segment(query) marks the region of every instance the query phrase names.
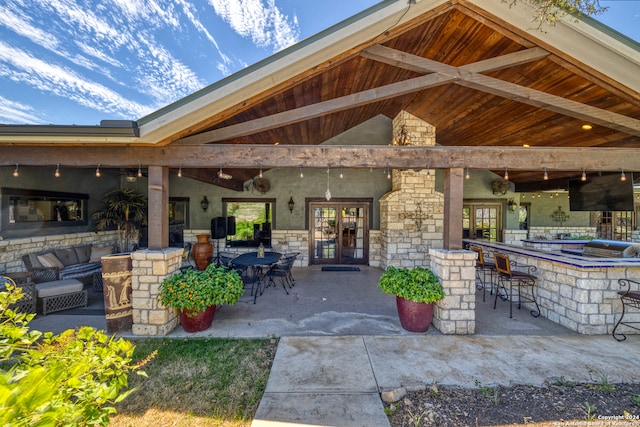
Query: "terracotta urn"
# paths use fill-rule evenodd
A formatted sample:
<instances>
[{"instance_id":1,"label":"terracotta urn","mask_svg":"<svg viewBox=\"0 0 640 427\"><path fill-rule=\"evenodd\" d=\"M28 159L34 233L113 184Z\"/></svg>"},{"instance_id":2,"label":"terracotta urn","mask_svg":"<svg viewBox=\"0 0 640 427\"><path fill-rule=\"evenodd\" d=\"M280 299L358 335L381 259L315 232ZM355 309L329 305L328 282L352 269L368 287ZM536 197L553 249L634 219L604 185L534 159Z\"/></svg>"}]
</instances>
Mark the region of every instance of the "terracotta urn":
<instances>
[{"instance_id":1,"label":"terracotta urn","mask_svg":"<svg viewBox=\"0 0 640 427\"><path fill-rule=\"evenodd\" d=\"M396 297L397 308L401 326L406 330L410 332L425 332L429 329L433 316L433 303L423 303L411 301L400 297Z\"/></svg>"},{"instance_id":2,"label":"terracotta urn","mask_svg":"<svg viewBox=\"0 0 640 427\"><path fill-rule=\"evenodd\" d=\"M192 247L193 257L197 270L201 271L206 269L209 264L208 259L213 256L213 243L210 242L210 234L204 234L202 235L196 235L197 241Z\"/></svg>"},{"instance_id":3,"label":"terracotta urn","mask_svg":"<svg viewBox=\"0 0 640 427\"><path fill-rule=\"evenodd\" d=\"M188 316L187 313L182 310L178 310L180 321L185 332L195 332L202 331L208 329L211 325L214 318L216 307L215 305L206 308L205 310L198 312L191 316Z\"/></svg>"}]
</instances>

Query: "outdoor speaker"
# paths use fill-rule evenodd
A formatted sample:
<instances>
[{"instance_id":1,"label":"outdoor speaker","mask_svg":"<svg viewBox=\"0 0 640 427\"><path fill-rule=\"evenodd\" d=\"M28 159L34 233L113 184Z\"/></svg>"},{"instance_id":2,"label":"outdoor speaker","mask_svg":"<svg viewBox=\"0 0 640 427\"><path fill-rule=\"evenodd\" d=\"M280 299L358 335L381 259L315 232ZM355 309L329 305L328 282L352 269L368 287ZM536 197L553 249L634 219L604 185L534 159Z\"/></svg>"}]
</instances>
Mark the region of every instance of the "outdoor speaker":
<instances>
[{"instance_id":1,"label":"outdoor speaker","mask_svg":"<svg viewBox=\"0 0 640 427\"><path fill-rule=\"evenodd\" d=\"M225 238L227 234L226 233L226 221L224 217L216 217L211 219L211 235L212 239L218 239Z\"/></svg>"},{"instance_id":2,"label":"outdoor speaker","mask_svg":"<svg viewBox=\"0 0 640 427\"><path fill-rule=\"evenodd\" d=\"M235 216L230 216L228 217L227 218L227 225L226 234L227 236L231 236L236 234L236 225Z\"/></svg>"}]
</instances>

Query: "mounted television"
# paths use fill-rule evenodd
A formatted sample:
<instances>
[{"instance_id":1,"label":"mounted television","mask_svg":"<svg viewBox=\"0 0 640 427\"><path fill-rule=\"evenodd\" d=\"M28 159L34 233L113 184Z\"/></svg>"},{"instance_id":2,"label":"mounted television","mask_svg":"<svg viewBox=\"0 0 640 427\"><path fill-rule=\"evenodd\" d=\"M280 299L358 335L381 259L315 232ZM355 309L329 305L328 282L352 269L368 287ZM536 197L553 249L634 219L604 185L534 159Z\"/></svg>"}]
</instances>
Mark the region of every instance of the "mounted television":
<instances>
[{"instance_id":1,"label":"mounted television","mask_svg":"<svg viewBox=\"0 0 640 427\"><path fill-rule=\"evenodd\" d=\"M589 176L586 181L576 180L569 180L570 211L634 211L633 179L632 174L628 173L626 181L620 181L620 174L598 175Z\"/></svg>"}]
</instances>

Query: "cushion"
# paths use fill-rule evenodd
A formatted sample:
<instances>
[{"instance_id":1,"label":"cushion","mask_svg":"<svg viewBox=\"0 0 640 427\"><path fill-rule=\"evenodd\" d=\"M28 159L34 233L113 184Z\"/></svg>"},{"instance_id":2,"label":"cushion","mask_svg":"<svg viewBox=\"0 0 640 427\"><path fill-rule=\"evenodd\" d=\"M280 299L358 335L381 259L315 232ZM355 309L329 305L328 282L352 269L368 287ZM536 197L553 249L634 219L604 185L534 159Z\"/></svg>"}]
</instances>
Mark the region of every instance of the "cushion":
<instances>
[{"instance_id":1,"label":"cushion","mask_svg":"<svg viewBox=\"0 0 640 427\"><path fill-rule=\"evenodd\" d=\"M72 246L68 248L58 249L54 249L55 256L60 260L64 266L72 265L74 264L78 264L78 258L75 250Z\"/></svg>"},{"instance_id":2,"label":"cushion","mask_svg":"<svg viewBox=\"0 0 640 427\"><path fill-rule=\"evenodd\" d=\"M92 247L91 250L90 262L100 262L102 256L111 255L113 252L113 248L109 246L110 247Z\"/></svg>"},{"instance_id":3,"label":"cushion","mask_svg":"<svg viewBox=\"0 0 640 427\"><path fill-rule=\"evenodd\" d=\"M30 265L31 263L32 268L42 268L43 266L38 259L38 255L42 255L43 254L35 253L31 253L27 255L29 259Z\"/></svg>"},{"instance_id":4,"label":"cushion","mask_svg":"<svg viewBox=\"0 0 640 427\"><path fill-rule=\"evenodd\" d=\"M78 263L84 263L89 262L91 255L91 251L92 245L90 244L84 244L86 245L82 245L74 246L74 248L75 252L78 259Z\"/></svg>"},{"instance_id":5,"label":"cushion","mask_svg":"<svg viewBox=\"0 0 640 427\"><path fill-rule=\"evenodd\" d=\"M56 256L54 253L44 253L46 254L37 255L37 258L42 267L52 268L58 268L60 269L65 267L60 260Z\"/></svg>"},{"instance_id":6,"label":"cushion","mask_svg":"<svg viewBox=\"0 0 640 427\"><path fill-rule=\"evenodd\" d=\"M38 298L42 298L59 295L83 291L84 287L83 283L75 279L68 279L64 280L60 280L35 284Z\"/></svg>"}]
</instances>

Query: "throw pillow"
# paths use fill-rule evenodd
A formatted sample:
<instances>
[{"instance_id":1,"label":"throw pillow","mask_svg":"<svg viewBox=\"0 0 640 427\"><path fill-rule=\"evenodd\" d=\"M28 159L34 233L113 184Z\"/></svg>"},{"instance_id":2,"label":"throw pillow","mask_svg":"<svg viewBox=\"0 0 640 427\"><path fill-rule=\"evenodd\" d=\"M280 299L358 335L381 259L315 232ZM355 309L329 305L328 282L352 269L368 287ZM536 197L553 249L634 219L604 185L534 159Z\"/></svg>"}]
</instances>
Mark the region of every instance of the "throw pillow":
<instances>
[{"instance_id":1,"label":"throw pillow","mask_svg":"<svg viewBox=\"0 0 640 427\"><path fill-rule=\"evenodd\" d=\"M84 245L74 246L75 251L78 259L78 263L84 263L89 262L91 255L91 244L88 244Z\"/></svg>"},{"instance_id":2,"label":"throw pillow","mask_svg":"<svg viewBox=\"0 0 640 427\"><path fill-rule=\"evenodd\" d=\"M69 247L71 248L55 249L53 251L56 257L65 267L71 265L78 264L78 258L75 251L73 247Z\"/></svg>"},{"instance_id":3,"label":"throw pillow","mask_svg":"<svg viewBox=\"0 0 640 427\"><path fill-rule=\"evenodd\" d=\"M43 267L52 268L57 268L61 269L65 267L60 260L56 257L54 253L47 253L37 256L38 260Z\"/></svg>"},{"instance_id":4,"label":"throw pillow","mask_svg":"<svg viewBox=\"0 0 640 427\"><path fill-rule=\"evenodd\" d=\"M104 256L111 255L113 252L113 248L109 246L110 247L92 247L91 252L90 262L99 262L101 261L101 257Z\"/></svg>"}]
</instances>

